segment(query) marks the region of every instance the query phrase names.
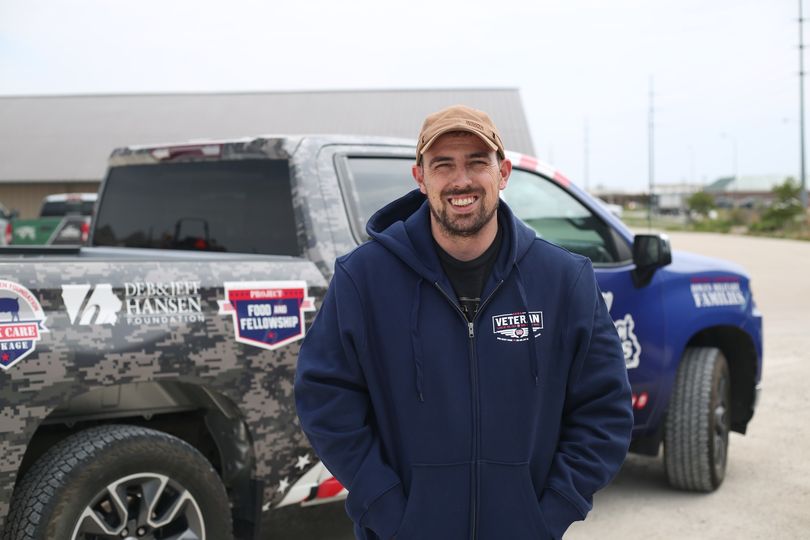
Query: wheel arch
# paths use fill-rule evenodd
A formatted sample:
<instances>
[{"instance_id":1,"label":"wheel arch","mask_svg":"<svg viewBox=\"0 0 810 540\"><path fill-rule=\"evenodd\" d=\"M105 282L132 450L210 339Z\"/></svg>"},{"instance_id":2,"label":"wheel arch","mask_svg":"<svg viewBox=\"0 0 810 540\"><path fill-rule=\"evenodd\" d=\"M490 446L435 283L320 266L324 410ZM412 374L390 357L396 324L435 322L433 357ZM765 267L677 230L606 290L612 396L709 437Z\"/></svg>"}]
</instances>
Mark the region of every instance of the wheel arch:
<instances>
[{"instance_id":1,"label":"wheel arch","mask_svg":"<svg viewBox=\"0 0 810 540\"><path fill-rule=\"evenodd\" d=\"M143 426L178 437L196 448L212 464L226 488L232 507L234 529L238 538L252 538L258 529L260 494L252 479L255 463L252 437L240 411L231 399L204 386L176 381L155 381L151 382L111 385L92 389L75 396L52 411L40 424L29 441L17 475L17 484L36 460L52 446L72 434L89 427L113 423Z\"/></svg>"},{"instance_id":2,"label":"wheel arch","mask_svg":"<svg viewBox=\"0 0 810 540\"><path fill-rule=\"evenodd\" d=\"M731 382L731 429L742 434L746 432L747 425L753 414L756 396L757 351L753 339L748 333L736 326L724 325L719 325L703 329L691 336L685 347L716 347L722 352L726 359L729 370Z\"/></svg>"}]
</instances>

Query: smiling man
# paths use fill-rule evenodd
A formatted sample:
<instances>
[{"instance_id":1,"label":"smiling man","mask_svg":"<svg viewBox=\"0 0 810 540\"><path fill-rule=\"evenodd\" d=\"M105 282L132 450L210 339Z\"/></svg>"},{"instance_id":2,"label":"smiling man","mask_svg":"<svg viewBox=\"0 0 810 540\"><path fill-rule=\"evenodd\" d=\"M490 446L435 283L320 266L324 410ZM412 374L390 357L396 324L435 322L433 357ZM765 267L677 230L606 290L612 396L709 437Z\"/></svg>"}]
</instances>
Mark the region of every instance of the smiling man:
<instances>
[{"instance_id":1,"label":"smiling man","mask_svg":"<svg viewBox=\"0 0 810 540\"><path fill-rule=\"evenodd\" d=\"M559 539L573 521L584 519L591 507L593 493L608 483L626 456L632 425L630 391L620 342L596 283L590 261L541 240L498 199L513 169L496 128L486 113L463 106L453 106L426 117L419 137L413 174L419 189L387 205L370 219L366 229L373 239L336 261L334 276L322 307L300 351L295 390L300 424L326 466L349 491L346 507L359 539L438 540Z\"/></svg>"}]
</instances>

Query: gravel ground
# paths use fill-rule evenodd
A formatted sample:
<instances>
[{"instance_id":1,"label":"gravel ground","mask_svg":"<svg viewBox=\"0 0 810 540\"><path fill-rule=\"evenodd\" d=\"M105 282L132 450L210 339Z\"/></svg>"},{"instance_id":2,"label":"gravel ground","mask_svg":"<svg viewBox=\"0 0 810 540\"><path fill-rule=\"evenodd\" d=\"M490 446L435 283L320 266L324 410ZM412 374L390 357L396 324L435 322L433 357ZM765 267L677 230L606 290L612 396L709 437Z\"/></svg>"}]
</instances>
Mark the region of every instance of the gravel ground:
<instances>
[{"instance_id":1,"label":"gravel ground","mask_svg":"<svg viewBox=\"0 0 810 540\"><path fill-rule=\"evenodd\" d=\"M565 536L566 540L697 539L810 539L810 461L801 457L810 454L810 394L804 385L810 384L810 242L803 242L700 233L671 233L673 248L731 260L743 265L751 275L755 297L764 317L765 332L764 389L760 404L745 436L732 433L728 468L724 485L716 492L709 495L677 492L667 486L661 459L630 455L615 481L595 497L594 509L585 521L574 524ZM348 540L353 538L350 525L340 504L304 509L293 509L275 513L266 539L287 539Z\"/></svg>"}]
</instances>

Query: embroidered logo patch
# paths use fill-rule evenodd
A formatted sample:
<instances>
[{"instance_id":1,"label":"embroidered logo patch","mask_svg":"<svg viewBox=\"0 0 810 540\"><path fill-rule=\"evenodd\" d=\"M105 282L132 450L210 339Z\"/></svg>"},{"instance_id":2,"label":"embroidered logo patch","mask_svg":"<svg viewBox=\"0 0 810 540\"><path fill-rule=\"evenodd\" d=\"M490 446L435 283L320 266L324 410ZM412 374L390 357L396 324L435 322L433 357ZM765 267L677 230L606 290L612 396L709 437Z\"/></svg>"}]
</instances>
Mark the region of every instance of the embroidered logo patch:
<instances>
[{"instance_id":1,"label":"embroidered logo patch","mask_svg":"<svg viewBox=\"0 0 810 540\"><path fill-rule=\"evenodd\" d=\"M526 312L519 312L507 314L496 315L492 317L493 332L498 340L505 341L527 341L530 332L533 332L535 336L538 336L543 328L543 311L532 311L528 313L528 320Z\"/></svg>"}]
</instances>

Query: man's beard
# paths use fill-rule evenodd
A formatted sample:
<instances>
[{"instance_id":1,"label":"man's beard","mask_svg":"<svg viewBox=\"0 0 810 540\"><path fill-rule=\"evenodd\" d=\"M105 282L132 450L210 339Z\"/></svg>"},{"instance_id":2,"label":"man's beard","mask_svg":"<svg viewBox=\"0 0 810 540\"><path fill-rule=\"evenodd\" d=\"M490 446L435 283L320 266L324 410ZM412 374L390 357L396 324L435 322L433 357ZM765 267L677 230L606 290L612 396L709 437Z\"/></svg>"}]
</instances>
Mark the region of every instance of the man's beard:
<instances>
[{"instance_id":1,"label":"man's beard","mask_svg":"<svg viewBox=\"0 0 810 540\"><path fill-rule=\"evenodd\" d=\"M450 192L441 194L441 205L437 208L428 197L429 208L435 220L440 226L442 230L450 236L470 237L476 235L493 217L497 210L498 204L498 200L488 209L484 203L484 193L473 193L479 197L480 205L478 211L472 214L451 218L444 205L452 206L447 200L448 197L455 195L467 195L467 192L459 193Z\"/></svg>"}]
</instances>

